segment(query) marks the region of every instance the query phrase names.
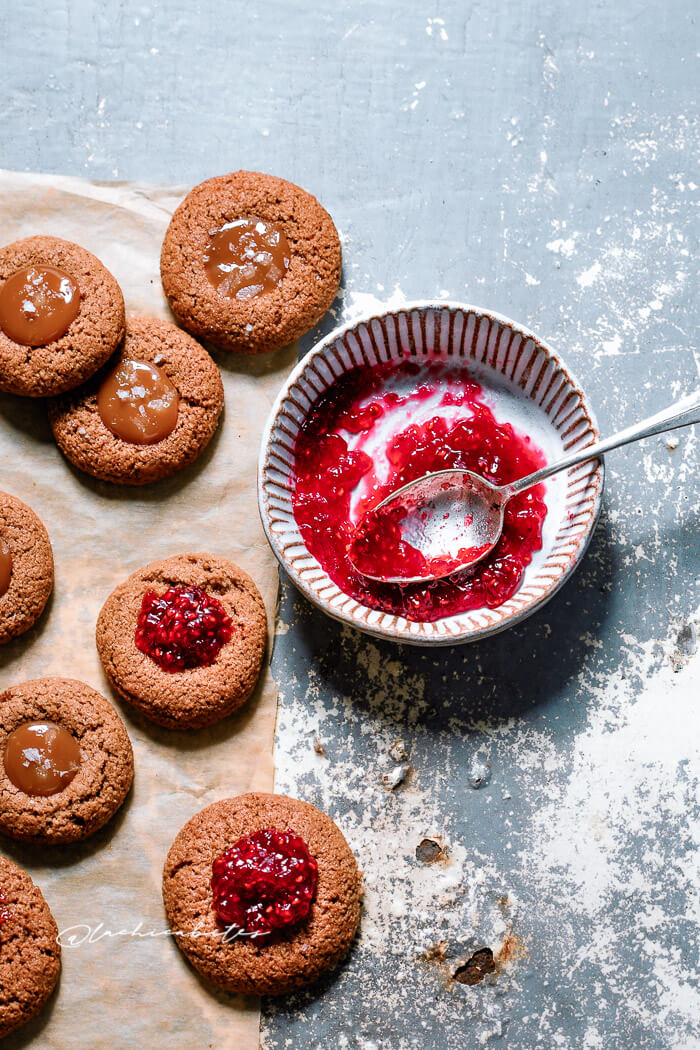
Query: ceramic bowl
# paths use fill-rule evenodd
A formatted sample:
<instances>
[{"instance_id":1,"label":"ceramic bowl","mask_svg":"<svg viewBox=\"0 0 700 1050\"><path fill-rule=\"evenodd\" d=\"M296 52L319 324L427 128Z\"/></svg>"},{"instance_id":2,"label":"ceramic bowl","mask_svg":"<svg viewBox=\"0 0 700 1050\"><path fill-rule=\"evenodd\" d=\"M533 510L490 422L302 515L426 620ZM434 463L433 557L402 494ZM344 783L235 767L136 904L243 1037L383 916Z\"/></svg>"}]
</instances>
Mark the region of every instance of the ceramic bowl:
<instances>
[{"instance_id":1,"label":"ceramic bowl","mask_svg":"<svg viewBox=\"0 0 700 1050\"><path fill-rule=\"evenodd\" d=\"M341 374L356 368L410 356L415 361L456 359L467 364L481 383L497 418L530 435L549 460L599 439L595 418L580 385L559 356L531 331L501 315L477 307L450 302L420 302L342 326L318 343L292 372L276 400L264 431L259 466L259 507L266 536L281 565L304 595L332 618L375 636L419 645L446 645L483 639L521 621L543 606L561 587L579 563L591 538L600 510L604 476L603 462L585 463L546 482L547 515L543 533L543 546L526 570L519 590L500 607L478 609L428 623L413 622L393 614L370 609L344 593L328 576L307 549L296 524L291 501L296 434L313 404Z\"/></svg>"}]
</instances>

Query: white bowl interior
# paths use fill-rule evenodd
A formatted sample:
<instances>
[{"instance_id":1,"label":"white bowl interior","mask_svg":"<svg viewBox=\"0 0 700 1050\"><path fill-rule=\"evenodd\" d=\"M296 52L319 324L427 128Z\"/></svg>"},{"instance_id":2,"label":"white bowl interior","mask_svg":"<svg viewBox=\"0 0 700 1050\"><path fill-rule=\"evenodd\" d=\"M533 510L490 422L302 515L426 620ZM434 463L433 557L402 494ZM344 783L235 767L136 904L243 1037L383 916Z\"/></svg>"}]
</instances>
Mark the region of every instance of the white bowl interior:
<instances>
[{"instance_id":1,"label":"white bowl interior","mask_svg":"<svg viewBox=\"0 0 700 1050\"><path fill-rule=\"evenodd\" d=\"M259 494L263 524L275 554L299 588L329 615L376 635L419 644L444 644L474 640L518 622L551 597L580 560L598 516L603 479L602 465L594 463L583 464L546 482L547 517L544 524L542 549L534 556L515 595L496 609L478 609L429 623L415 623L397 615L369 609L341 591L306 548L294 518L292 499L295 442L300 427L314 403L340 375L352 369L408 356L418 361L438 358L457 367L466 365L484 390L485 400L498 420L510 422L543 450L548 463L568 450L586 446L598 438L595 420L575 379L555 353L532 333L503 317L477 308L453 304L418 304L338 330L311 351L292 373L275 403L263 440L260 465Z\"/></svg>"}]
</instances>

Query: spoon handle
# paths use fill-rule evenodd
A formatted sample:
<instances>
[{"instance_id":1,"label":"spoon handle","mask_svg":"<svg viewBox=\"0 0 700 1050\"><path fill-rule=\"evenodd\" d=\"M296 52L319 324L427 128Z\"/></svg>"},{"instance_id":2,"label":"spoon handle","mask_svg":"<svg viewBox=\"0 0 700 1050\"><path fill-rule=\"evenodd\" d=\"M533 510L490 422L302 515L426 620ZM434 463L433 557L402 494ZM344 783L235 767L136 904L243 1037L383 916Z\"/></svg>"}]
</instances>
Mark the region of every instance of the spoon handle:
<instances>
[{"instance_id":1,"label":"spoon handle","mask_svg":"<svg viewBox=\"0 0 700 1050\"><path fill-rule=\"evenodd\" d=\"M596 458L613 449L672 429L700 422L700 388L650 418L633 425L608 438L578 450L535 472L504 487L509 496L527 489L554 474L583 462Z\"/></svg>"}]
</instances>

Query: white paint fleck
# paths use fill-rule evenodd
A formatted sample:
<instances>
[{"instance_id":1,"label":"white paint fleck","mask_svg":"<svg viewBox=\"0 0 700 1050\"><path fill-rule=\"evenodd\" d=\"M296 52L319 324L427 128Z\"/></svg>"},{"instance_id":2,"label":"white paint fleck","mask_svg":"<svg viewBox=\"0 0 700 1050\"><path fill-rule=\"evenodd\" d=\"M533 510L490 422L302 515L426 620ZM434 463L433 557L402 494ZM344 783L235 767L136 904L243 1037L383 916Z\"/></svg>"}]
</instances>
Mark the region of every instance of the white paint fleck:
<instances>
[{"instance_id":1,"label":"white paint fleck","mask_svg":"<svg viewBox=\"0 0 700 1050\"><path fill-rule=\"evenodd\" d=\"M571 258L575 253L575 236L565 238L560 237L546 243L546 248L553 253L561 255L566 258Z\"/></svg>"},{"instance_id":2,"label":"white paint fleck","mask_svg":"<svg viewBox=\"0 0 700 1050\"><path fill-rule=\"evenodd\" d=\"M588 288L597 280L601 273L602 268L600 263L597 261L590 267L575 278L580 287L584 288Z\"/></svg>"},{"instance_id":3,"label":"white paint fleck","mask_svg":"<svg viewBox=\"0 0 700 1050\"><path fill-rule=\"evenodd\" d=\"M622 341L620 336L616 333L611 340L603 340L602 344L603 350L607 356L616 356L620 354L620 350L622 345Z\"/></svg>"},{"instance_id":4,"label":"white paint fleck","mask_svg":"<svg viewBox=\"0 0 700 1050\"><path fill-rule=\"evenodd\" d=\"M444 41L448 41L448 34L445 27L445 23L444 19L437 17L427 19L426 34L431 37L435 36Z\"/></svg>"}]
</instances>

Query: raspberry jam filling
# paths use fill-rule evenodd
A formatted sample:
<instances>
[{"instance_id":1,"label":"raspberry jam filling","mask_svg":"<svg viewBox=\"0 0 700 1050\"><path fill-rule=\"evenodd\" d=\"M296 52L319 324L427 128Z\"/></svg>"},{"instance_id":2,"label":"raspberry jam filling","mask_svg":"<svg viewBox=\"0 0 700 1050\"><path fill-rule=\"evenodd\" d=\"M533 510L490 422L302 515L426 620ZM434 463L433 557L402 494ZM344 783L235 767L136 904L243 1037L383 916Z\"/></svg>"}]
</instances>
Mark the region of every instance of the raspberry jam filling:
<instances>
[{"instance_id":1,"label":"raspberry jam filling","mask_svg":"<svg viewBox=\"0 0 700 1050\"><path fill-rule=\"evenodd\" d=\"M402 523L410 511L406 506L396 503L383 508L369 511L358 525L348 549L353 565L362 573L371 577L387 579L397 575L403 578L452 574L465 562L477 560L488 548L488 544L478 547L460 547L454 556L427 557L403 537Z\"/></svg>"},{"instance_id":2,"label":"raspberry jam filling","mask_svg":"<svg viewBox=\"0 0 700 1050\"><path fill-rule=\"evenodd\" d=\"M161 596L149 589L144 595L138 618L135 639L137 647L167 672L174 672L213 664L223 646L231 639L233 632L232 621L219 601L196 586L179 586L170 588Z\"/></svg>"},{"instance_id":3,"label":"raspberry jam filling","mask_svg":"<svg viewBox=\"0 0 700 1050\"><path fill-rule=\"evenodd\" d=\"M511 424L499 422L484 400L484 391L465 367L436 362L421 365L411 360L356 369L341 376L314 406L296 440L293 504L295 517L306 546L341 590L366 606L425 623L472 609L499 606L514 594L534 553L541 548L546 506L542 484L511 499L506 508L503 532L494 550L476 565L438 581L403 586L368 579L354 568L347 554L360 519L396 489L430 472L448 469L468 469L497 484L508 483L545 465L545 457L528 436L518 434ZM383 572L371 575L398 575L405 567L415 565L422 555L413 549L397 549L397 532L381 537L383 529L399 529L401 523L384 514L376 534L356 539L374 569L379 564ZM390 556L384 559L376 546L386 540ZM397 557L401 559L397 572L392 571Z\"/></svg>"},{"instance_id":4,"label":"raspberry jam filling","mask_svg":"<svg viewBox=\"0 0 700 1050\"><path fill-rule=\"evenodd\" d=\"M211 883L214 911L223 923L252 937L260 937L299 923L308 916L317 885L317 862L310 854L305 842L292 830L263 829L241 838L213 862Z\"/></svg>"},{"instance_id":5,"label":"raspberry jam filling","mask_svg":"<svg viewBox=\"0 0 700 1050\"><path fill-rule=\"evenodd\" d=\"M12 915L6 906L6 899L2 891L0 889L0 926L11 919Z\"/></svg>"}]
</instances>

